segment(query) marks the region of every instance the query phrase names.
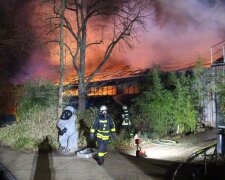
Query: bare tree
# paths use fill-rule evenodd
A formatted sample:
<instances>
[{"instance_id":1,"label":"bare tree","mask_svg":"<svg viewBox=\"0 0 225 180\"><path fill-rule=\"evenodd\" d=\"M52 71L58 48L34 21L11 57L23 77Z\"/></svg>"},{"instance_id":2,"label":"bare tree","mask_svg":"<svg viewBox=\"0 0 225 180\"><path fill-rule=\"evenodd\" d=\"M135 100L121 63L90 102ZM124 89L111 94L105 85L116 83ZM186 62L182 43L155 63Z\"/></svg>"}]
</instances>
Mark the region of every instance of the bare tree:
<instances>
[{"instance_id":1,"label":"bare tree","mask_svg":"<svg viewBox=\"0 0 225 180\"><path fill-rule=\"evenodd\" d=\"M64 75L63 77L64 67L64 33L63 22L65 10L65 0L61 0L61 5L60 22L60 80L59 84L58 101L58 119L61 115L62 111L63 106L62 108L63 98L63 83Z\"/></svg>"},{"instance_id":2,"label":"bare tree","mask_svg":"<svg viewBox=\"0 0 225 180\"><path fill-rule=\"evenodd\" d=\"M65 6L66 10L63 19L63 26L70 36L69 41L64 41L63 43L71 56L73 66L76 71L78 78L78 100L79 111L84 111L87 94L87 87L90 82L101 69L108 60L113 51L119 42L122 41L129 45L129 39L134 33L136 28L144 25L143 23L144 13L151 0L66 0ZM87 50L94 46L99 46L104 47L104 53L93 71L89 75L85 77L86 73L85 69L86 65L86 58ZM57 1L53 1L54 5L54 12L55 16L51 18L51 30L48 32L55 32L60 26L59 20L61 15L60 11L61 7L56 7ZM90 32L94 30L101 33L100 37L97 35L91 38L88 36ZM56 40L55 42L61 42Z\"/></svg>"}]
</instances>

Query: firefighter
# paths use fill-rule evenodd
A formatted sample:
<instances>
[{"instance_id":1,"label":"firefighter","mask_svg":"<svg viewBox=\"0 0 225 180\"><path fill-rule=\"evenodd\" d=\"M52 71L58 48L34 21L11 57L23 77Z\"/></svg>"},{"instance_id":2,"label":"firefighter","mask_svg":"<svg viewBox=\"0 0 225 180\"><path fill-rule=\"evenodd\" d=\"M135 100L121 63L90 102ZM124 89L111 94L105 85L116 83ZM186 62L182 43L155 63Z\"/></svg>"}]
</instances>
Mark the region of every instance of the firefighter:
<instances>
[{"instance_id":1,"label":"firefighter","mask_svg":"<svg viewBox=\"0 0 225 180\"><path fill-rule=\"evenodd\" d=\"M65 154L70 154L75 153L75 152L78 148L77 144L78 138L78 133L76 129L76 125L75 123L77 118L75 114L75 108L71 106L67 106L64 110L60 118L57 123L58 132L59 136L59 141L60 145L59 148L59 152Z\"/></svg>"},{"instance_id":2,"label":"firefighter","mask_svg":"<svg viewBox=\"0 0 225 180\"><path fill-rule=\"evenodd\" d=\"M93 124L90 131L90 139L93 140L96 133L97 138L98 148L98 157L97 161L99 165L102 165L104 162L104 157L107 152L107 146L110 139L111 137L112 141L116 136L115 127L114 123L112 119L109 115L107 111L107 107L104 105L103 104L100 108L100 110L99 114L97 118Z\"/></svg>"},{"instance_id":3,"label":"firefighter","mask_svg":"<svg viewBox=\"0 0 225 180\"><path fill-rule=\"evenodd\" d=\"M134 134L130 131L132 131L131 128L131 123L129 118L129 114L127 106L124 105L122 108L123 109L122 114L122 128L128 131L129 135L131 136Z\"/></svg>"}]
</instances>

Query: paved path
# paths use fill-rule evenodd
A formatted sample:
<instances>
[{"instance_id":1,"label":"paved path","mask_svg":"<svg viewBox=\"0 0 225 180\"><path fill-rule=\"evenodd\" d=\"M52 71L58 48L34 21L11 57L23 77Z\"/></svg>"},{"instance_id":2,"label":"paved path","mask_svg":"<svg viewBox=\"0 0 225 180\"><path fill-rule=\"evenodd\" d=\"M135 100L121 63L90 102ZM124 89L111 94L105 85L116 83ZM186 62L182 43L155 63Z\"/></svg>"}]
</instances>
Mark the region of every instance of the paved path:
<instances>
[{"instance_id":1,"label":"paved path","mask_svg":"<svg viewBox=\"0 0 225 180\"><path fill-rule=\"evenodd\" d=\"M4 148L0 148L0 162L4 163L4 166L19 180L28 180L32 179L39 180L51 180L49 179L58 180L87 180L102 180L107 180L116 179L120 180L145 179L163 179L168 175L169 171L175 164L172 162L160 160L140 158L116 152L110 152L106 157L105 162L103 166L99 166L93 158L78 158L74 156L60 156L54 153L45 153L41 154L29 153L23 153Z\"/></svg>"},{"instance_id":2,"label":"paved path","mask_svg":"<svg viewBox=\"0 0 225 180\"><path fill-rule=\"evenodd\" d=\"M178 143L176 144L165 143L153 142L147 142L141 145L142 149L144 149L146 152L148 158L165 160L174 161L185 161L192 153L197 151L200 149L216 142L216 130L214 129L209 129L211 130L204 131L199 133L193 134L179 138L177 138ZM125 152L131 155L135 155L135 151L131 150L127 150L129 151Z\"/></svg>"},{"instance_id":3,"label":"paved path","mask_svg":"<svg viewBox=\"0 0 225 180\"><path fill-rule=\"evenodd\" d=\"M109 180L113 179L118 180L136 180L155 179L153 180L162 179L170 179L171 172L173 171L178 164L177 161L181 160L182 154L187 156L194 152L197 149L209 143L214 139L215 141L215 132L207 132L199 136L202 140L196 141L196 137L188 137L189 139L185 140L179 144L173 146L173 145L152 144L143 146L147 151L148 158L137 158L133 155L135 154L135 149L125 152L128 154L116 152L109 152L106 157L105 162L103 166L99 166L93 158L79 158L75 156L63 156L53 152L51 153L26 153L0 147L0 162L19 180L96 180Z\"/></svg>"}]
</instances>

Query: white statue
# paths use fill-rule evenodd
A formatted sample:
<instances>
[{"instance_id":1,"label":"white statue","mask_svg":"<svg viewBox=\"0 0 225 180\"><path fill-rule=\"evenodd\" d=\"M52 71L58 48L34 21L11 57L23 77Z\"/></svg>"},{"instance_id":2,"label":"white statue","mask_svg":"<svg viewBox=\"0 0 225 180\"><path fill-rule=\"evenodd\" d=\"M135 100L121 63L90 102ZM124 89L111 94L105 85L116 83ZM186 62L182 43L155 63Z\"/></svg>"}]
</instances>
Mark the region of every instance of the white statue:
<instances>
[{"instance_id":1,"label":"white statue","mask_svg":"<svg viewBox=\"0 0 225 180\"><path fill-rule=\"evenodd\" d=\"M68 154L75 153L76 150L78 150L78 144L77 146L78 138L78 133L76 127L76 123L77 117L75 113L75 109L71 106L67 106L64 110L60 118L57 123L57 127L59 131L59 141L60 145L59 147L59 151L65 154Z\"/></svg>"}]
</instances>

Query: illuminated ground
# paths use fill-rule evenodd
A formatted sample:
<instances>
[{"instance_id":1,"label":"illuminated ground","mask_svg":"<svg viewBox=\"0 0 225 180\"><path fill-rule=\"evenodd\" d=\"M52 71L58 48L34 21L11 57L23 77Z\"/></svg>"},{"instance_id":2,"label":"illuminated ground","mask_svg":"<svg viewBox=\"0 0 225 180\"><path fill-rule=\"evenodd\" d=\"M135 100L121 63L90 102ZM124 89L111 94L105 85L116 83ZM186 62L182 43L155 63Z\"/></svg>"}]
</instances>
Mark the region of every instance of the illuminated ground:
<instances>
[{"instance_id":1,"label":"illuminated ground","mask_svg":"<svg viewBox=\"0 0 225 180\"><path fill-rule=\"evenodd\" d=\"M141 148L146 151L147 158L160 159L164 160L177 161L185 161L192 153L197 151L202 148L215 142L216 140L216 130L214 129L211 129L204 131L194 134L190 134L192 135L182 137L178 137L175 139L176 141L167 142L154 140L156 141L146 141L141 144ZM134 150L131 150L127 151L128 154L135 155L135 151Z\"/></svg>"},{"instance_id":2,"label":"illuminated ground","mask_svg":"<svg viewBox=\"0 0 225 180\"><path fill-rule=\"evenodd\" d=\"M138 158L134 157L135 149L129 151L125 153L117 152L108 152L104 166L99 166L94 159L90 158L83 159L72 156L71 157L59 155L55 153L45 153L41 154L33 153L24 153L4 148L0 148L0 162L19 180L38 179L42 180L46 179L63 180L72 180L76 179L80 180L93 179L99 180L116 179L136 179L169 179L172 171L177 167L178 163L177 161L182 161L196 150L215 141L215 130L211 130L206 132L186 137L180 140L179 144L169 144L147 143L140 146L147 151L148 158Z\"/></svg>"}]
</instances>

